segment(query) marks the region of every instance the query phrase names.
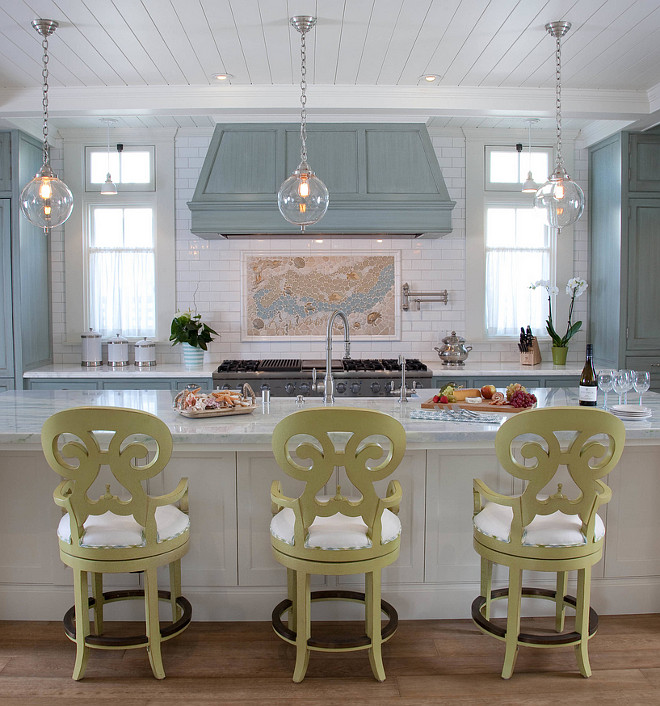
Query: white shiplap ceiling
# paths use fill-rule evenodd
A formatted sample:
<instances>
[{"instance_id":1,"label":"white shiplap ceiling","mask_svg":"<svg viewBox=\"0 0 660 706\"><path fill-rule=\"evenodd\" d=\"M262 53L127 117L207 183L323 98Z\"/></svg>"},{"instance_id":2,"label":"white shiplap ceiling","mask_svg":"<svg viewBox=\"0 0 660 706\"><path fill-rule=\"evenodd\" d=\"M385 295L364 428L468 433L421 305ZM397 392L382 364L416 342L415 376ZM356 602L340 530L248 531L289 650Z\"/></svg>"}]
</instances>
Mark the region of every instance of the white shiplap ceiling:
<instances>
[{"instance_id":1,"label":"white shiplap ceiling","mask_svg":"<svg viewBox=\"0 0 660 706\"><path fill-rule=\"evenodd\" d=\"M50 110L52 127L98 127L98 117L117 117L122 127L209 127L217 120L296 120L299 106L300 36L288 23L289 16L308 13L319 18L317 26L308 36L309 120L422 120L434 127L521 127L525 117L541 117L540 128L554 125L554 41L543 28L547 21L568 20L574 25L561 44L564 127L600 136L626 125L644 129L660 121L660 0L0 0L0 126L16 126L39 134L41 103L41 39L29 24L37 16L57 20L61 25L50 41ZM222 85L211 76L219 71L233 74L231 85ZM419 84L425 72L443 76L437 85Z\"/></svg>"}]
</instances>

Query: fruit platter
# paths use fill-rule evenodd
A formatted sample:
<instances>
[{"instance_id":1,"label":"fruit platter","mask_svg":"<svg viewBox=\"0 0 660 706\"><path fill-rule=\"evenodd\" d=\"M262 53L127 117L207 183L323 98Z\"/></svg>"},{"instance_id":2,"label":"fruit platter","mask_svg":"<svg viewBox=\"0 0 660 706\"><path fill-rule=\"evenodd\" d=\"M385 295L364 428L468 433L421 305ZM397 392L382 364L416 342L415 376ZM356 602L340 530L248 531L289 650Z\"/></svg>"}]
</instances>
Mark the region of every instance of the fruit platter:
<instances>
[{"instance_id":1,"label":"fruit platter","mask_svg":"<svg viewBox=\"0 0 660 706\"><path fill-rule=\"evenodd\" d=\"M174 400L173 407L183 416L193 418L216 417L252 413L256 407L255 394L249 384L245 383L242 392L227 390L217 390L210 393L202 393L199 387L190 386L178 393Z\"/></svg>"},{"instance_id":2,"label":"fruit platter","mask_svg":"<svg viewBox=\"0 0 660 706\"><path fill-rule=\"evenodd\" d=\"M536 406L537 401L535 395L527 392L526 388L519 383L512 383L507 387L505 392L497 391L494 385L486 385L480 388L460 388L452 384L447 385L430 399L422 403L421 407L425 409L439 409L457 407L476 411L485 412L516 413Z\"/></svg>"}]
</instances>

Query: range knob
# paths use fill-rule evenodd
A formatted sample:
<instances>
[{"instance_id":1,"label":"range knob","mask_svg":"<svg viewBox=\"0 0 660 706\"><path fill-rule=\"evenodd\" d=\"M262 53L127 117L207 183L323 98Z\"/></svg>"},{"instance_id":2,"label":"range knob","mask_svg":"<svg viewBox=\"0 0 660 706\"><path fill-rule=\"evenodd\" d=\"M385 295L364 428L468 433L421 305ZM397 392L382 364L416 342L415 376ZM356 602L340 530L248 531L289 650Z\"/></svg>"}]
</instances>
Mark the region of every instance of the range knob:
<instances>
[{"instance_id":1,"label":"range knob","mask_svg":"<svg viewBox=\"0 0 660 706\"><path fill-rule=\"evenodd\" d=\"M359 394L361 387L361 383L359 382L353 382L351 385L351 393L355 395Z\"/></svg>"},{"instance_id":2,"label":"range knob","mask_svg":"<svg viewBox=\"0 0 660 706\"><path fill-rule=\"evenodd\" d=\"M295 386L293 383L289 382L285 384L285 392L290 395L294 394L295 390Z\"/></svg>"},{"instance_id":3,"label":"range knob","mask_svg":"<svg viewBox=\"0 0 660 706\"><path fill-rule=\"evenodd\" d=\"M342 394L346 392L347 387L345 382L338 382L336 385L336 392Z\"/></svg>"},{"instance_id":4,"label":"range knob","mask_svg":"<svg viewBox=\"0 0 660 706\"><path fill-rule=\"evenodd\" d=\"M374 394L378 394L380 392L381 386L379 382L376 381L371 384L371 390Z\"/></svg>"},{"instance_id":5,"label":"range knob","mask_svg":"<svg viewBox=\"0 0 660 706\"><path fill-rule=\"evenodd\" d=\"M301 394L304 395L309 395L311 388L310 384L307 382L302 382L300 385L299 389Z\"/></svg>"}]
</instances>

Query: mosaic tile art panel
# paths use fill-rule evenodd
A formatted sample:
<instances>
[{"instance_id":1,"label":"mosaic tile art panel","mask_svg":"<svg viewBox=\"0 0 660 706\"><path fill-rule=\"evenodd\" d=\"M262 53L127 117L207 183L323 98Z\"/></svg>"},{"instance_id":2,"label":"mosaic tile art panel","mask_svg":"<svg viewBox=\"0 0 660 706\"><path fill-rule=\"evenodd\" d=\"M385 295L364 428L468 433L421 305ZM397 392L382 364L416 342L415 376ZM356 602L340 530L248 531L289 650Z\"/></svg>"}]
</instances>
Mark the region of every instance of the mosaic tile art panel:
<instances>
[{"instance_id":1,"label":"mosaic tile art panel","mask_svg":"<svg viewBox=\"0 0 660 706\"><path fill-rule=\"evenodd\" d=\"M306 338L325 337L328 317L337 308L348 315L351 339L395 339L399 337L398 285L399 275L399 254L350 253L341 254L317 255L272 254L260 255L244 254L242 272L243 298L242 335L243 339ZM340 322L335 331L343 334Z\"/></svg>"}]
</instances>

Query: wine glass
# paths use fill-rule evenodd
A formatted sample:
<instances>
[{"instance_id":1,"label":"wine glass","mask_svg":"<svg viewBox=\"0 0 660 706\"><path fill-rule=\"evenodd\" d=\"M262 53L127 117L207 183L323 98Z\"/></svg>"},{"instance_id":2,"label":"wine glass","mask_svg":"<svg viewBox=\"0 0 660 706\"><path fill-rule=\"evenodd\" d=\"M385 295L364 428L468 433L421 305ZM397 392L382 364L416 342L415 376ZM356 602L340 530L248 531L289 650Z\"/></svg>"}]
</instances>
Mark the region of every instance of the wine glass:
<instances>
[{"instance_id":1,"label":"wine glass","mask_svg":"<svg viewBox=\"0 0 660 706\"><path fill-rule=\"evenodd\" d=\"M604 393L604 409L607 409L607 393L613 389L613 381L616 371L609 369L601 370L598 375L598 388Z\"/></svg>"},{"instance_id":2,"label":"wine glass","mask_svg":"<svg viewBox=\"0 0 660 706\"><path fill-rule=\"evenodd\" d=\"M634 371L630 370L621 370L620 372L624 375L623 380L623 396L624 404L627 404L627 392L633 389Z\"/></svg>"},{"instance_id":3,"label":"wine glass","mask_svg":"<svg viewBox=\"0 0 660 706\"><path fill-rule=\"evenodd\" d=\"M618 404L621 405L622 401L622 396L624 392L629 388L626 387L627 379L627 371L623 370L614 371L612 382L613 391L617 394L619 399Z\"/></svg>"},{"instance_id":4,"label":"wine glass","mask_svg":"<svg viewBox=\"0 0 660 706\"><path fill-rule=\"evenodd\" d=\"M633 371L633 386L635 390L639 395L639 401L640 407L642 404L642 397L643 393L647 391L650 387L650 373L647 371Z\"/></svg>"}]
</instances>

